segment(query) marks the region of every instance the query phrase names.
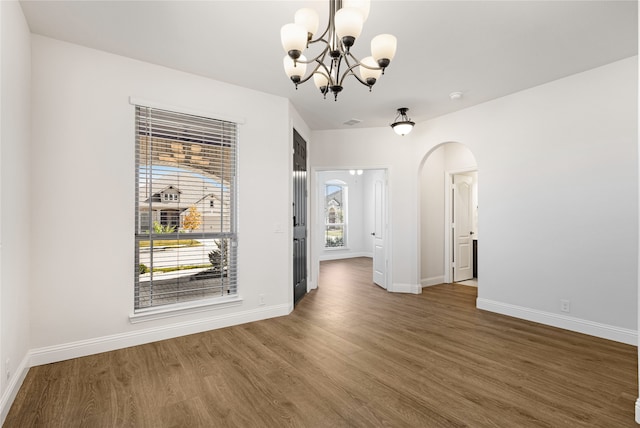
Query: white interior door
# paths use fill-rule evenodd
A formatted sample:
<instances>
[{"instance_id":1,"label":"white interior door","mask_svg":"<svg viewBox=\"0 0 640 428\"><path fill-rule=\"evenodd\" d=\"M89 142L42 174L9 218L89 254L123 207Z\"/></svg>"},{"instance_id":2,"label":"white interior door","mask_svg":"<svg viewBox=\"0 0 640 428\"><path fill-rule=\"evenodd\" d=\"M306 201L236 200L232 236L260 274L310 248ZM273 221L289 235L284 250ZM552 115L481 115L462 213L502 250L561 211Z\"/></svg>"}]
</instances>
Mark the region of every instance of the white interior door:
<instances>
[{"instance_id":1,"label":"white interior door","mask_svg":"<svg viewBox=\"0 0 640 428\"><path fill-rule=\"evenodd\" d=\"M472 178L464 175L453 175L453 224L452 231L454 239L454 259L453 263L454 269L454 282L462 281L473 278L473 267L472 240L473 236L472 225Z\"/></svg>"},{"instance_id":2,"label":"white interior door","mask_svg":"<svg viewBox=\"0 0 640 428\"><path fill-rule=\"evenodd\" d=\"M385 182L381 179L374 180L374 231L372 234L374 238L373 264L373 282L387 290L386 277L386 257L385 242L386 236L385 223Z\"/></svg>"}]
</instances>

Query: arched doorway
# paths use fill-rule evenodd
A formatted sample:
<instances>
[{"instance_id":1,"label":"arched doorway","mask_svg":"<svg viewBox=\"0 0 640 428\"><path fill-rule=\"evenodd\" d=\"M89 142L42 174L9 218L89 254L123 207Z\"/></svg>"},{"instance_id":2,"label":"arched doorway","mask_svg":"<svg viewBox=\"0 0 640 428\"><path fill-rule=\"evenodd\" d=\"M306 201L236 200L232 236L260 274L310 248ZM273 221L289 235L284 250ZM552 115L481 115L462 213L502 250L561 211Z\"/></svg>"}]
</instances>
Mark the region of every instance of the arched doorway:
<instances>
[{"instance_id":1,"label":"arched doorway","mask_svg":"<svg viewBox=\"0 0 640 428\"><path fill-rule=\"evenodd\" d=\"M420 258L419 262L420 282L423 287L444 283L465 281L466 285L477 285L478 271L477 253L479 232L478 223L478 166L474 155L465 145L455 142L446 142L435 147L426 154L419 171L420 223Z\"/></svg>"}]
</instances>

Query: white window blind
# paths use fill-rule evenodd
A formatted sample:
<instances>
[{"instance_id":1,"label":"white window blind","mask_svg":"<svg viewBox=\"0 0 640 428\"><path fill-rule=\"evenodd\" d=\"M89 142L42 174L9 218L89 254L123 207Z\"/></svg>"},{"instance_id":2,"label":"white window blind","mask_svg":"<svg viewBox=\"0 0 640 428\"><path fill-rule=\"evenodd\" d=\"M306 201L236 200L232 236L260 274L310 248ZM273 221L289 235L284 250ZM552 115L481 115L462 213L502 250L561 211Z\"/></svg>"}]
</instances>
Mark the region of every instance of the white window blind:
<instances>
[{"instance_id":1,"label":"white window blind","mask_svg":"<svg viewBox=\"0 0 640 428\"><path fill-rule=\"evenodd\" d=\"M237 127L235 123L136 105L136 171L135 246L135 310L192 301L237 295L236 177Z\"/></svg>"}]
</instances>

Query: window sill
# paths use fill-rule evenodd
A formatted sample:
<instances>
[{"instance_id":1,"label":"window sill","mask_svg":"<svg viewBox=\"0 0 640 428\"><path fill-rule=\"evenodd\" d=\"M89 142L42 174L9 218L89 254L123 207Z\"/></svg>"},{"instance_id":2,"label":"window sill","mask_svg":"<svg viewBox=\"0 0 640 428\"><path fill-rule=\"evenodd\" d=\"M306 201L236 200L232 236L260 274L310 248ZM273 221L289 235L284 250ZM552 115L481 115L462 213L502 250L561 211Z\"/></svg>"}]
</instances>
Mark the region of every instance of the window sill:
<instances>
[{"instance_id":1,"label":"window sill","mask_svg":"<svg viewBox=\"0 0 640 428\"><path fill-rule=\"evenodd\" d=\"M208 311L214 309L219 309L237 306L241 305L243 300L240 295L236 295L228 297L180 303L138 310L129 316L130 323L134 324L149 321L191 314Z\"/></svg>"},{"instance_id":2,"label":"window sill","mask_svg":"<svg viewBox=\"0 0 640 428\"><path fill-rule=\"evenodd\" d=\"M325 247L324 250L327 251L332 251L349 250L349 248L345 246L341 247Z\"/></svg>"}]
</instances>

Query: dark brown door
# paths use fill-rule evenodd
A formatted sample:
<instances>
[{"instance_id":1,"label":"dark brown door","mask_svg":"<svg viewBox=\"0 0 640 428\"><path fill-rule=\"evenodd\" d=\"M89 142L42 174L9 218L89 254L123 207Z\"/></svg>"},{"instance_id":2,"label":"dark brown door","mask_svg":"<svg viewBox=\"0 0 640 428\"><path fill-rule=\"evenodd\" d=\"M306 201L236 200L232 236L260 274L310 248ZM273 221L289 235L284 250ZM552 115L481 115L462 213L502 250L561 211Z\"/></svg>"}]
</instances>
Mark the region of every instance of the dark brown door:
<instances>
[{"instance_id":1,"label":"dark brown door","mask_svg":"<svg viewBox=\"0 0 640 428\"><path fill-rule=\"evenodd\" d=\"M307 245L306 241L307 233L307 194L306 147L306 143L300 135L294 129L293 178L293 236L294 240L293 245L293 284L294 304L298 303L301 298L307 293Z\"/></svg>"}]
</instances>

